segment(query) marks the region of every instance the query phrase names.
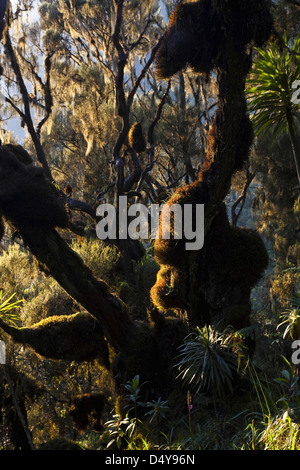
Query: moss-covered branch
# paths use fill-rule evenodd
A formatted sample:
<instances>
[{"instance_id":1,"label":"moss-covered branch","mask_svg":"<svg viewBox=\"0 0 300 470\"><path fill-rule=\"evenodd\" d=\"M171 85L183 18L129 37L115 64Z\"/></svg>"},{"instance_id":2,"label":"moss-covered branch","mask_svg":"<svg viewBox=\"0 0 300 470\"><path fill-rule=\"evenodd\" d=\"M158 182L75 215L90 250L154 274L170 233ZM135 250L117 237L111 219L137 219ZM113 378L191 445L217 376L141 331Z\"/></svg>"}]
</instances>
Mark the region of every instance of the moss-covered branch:
<instances>
[{"instance_id":1,"label":"moss-covered branch","mask_svg":"<svg viewBox=\"0 0 300 470\"><path fill-rule=\"evenodd\" d=\"M41 264L45 266L50 273L67 292L75 299L92 315L101 322L106 335L116 349L121 350L127 342L127 328L133 329L133 325L122 302L114 295L110 293L108 285L104 282L95 278L92 273L79 256L72 250L55 229L57 227L68 228L68 215L56 189L45 177L42 169L21 162L15 148L13 153L4 145L0 150L0 206L3 218L22 236L25 243Z\"/></svg>"},{"instance_id":2,"label":"moss-covered branch","mask_svg":"<svg viewBox=\"0 0 300 470\"><path fill-rule=\"evenodd\" d=\"M100 323L87 313L79 313L71 315L52 316L30 327L17 327L7 324L0 318L0 325L3 330L10 335L15 342L30 347L39 355L50 359L81 362L97 359L105 366L109 368L109 358L107 346Z\"/></svg>"}]
</instances>

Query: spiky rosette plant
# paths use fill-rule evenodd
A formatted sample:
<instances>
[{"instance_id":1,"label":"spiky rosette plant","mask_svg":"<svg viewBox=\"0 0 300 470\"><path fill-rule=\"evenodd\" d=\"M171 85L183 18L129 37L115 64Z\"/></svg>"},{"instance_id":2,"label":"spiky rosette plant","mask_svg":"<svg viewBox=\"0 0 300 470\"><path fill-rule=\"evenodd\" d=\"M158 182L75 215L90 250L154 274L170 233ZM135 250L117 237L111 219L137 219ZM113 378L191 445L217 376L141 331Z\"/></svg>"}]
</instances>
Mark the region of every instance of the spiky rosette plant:
<instances>
[{"instance_id":1,"label":"spiky rosette plant","mask_svg":"<svg viewBox=\"0 0 300 470\"><path fill-rule=\"evenodd\" d=\"M225 394L233 391L233 380L238 370L238 358L233 351L233 345L231 336L219 332L211 326L206 326L197 329L187 336L180 350L176 366L179 371L178 378L180 378L184 384L188 385L195 394L202 391L207 392L212 392L216 398L224 397Z\"/></svg>"},{"instance_id":2,"label":"spiky rosette plant","mask_svg":"<svg viewBox=\"0 0 300 470\"><path fill-rule=\"evenodd\" d=\"M22 300L14 300L14 298L16 294L15 293L7 297L3 292L4 291L0 291L0 321L4 319L5 319L5 321L14 326L16 326L16 324L19 320L19 316L16 312L17 310L21 308L21 306Z\"/></svg>"},{"instance_id":3,"label":"spiky rosette plant","mask_svg":"<svg viewBox=\"0 0 300 470\"><path fill-rule=\"evenodd\" d=\"M285 34L282 41L285 45L283 52L276 45L271 43L267 49L257 48L258 56L254 63L250 76L247 81L247 91L249 99L249 106L255 131L257 135L264 134L270 132L273 139L283 133L286 132L289 137L293 154L298 181L300 186L300 149L296 135L297 121L299 118L299 101L295 96L295 91L300 75L300 60L299 56L300 44L300 36L290 45Z\"/></svg>"},{"instance_id":4,"label":"spiky rosette plant","mask_svg":"<svg viewBox=\"0 0 300 470\"><path fill-rule=\"evenodd\" d=\"M285 325L285 329L283 334L283 338L289 335L293 340L299 340L300 336L300 293L296 293L290 300L290 307L285 310L280 317L282 321L277 327L278 330L283 325Z\"/></svg>"}]
</instances>

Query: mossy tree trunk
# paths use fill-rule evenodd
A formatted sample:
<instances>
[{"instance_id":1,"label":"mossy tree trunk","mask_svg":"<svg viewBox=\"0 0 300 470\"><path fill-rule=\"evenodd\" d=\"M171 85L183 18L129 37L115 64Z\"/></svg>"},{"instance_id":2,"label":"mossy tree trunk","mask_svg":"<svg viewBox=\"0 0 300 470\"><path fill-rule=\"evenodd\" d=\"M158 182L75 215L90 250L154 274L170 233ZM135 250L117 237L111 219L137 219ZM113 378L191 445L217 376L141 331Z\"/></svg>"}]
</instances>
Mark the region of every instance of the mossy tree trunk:
<instances>
[{"instance_id":1,"label":"mossy tree trunk","mask_svg":"<svg viewBox=\"0 0 300 470\"><path fill-rule=\"evenodd\" d=\"M205 240L203 249L197 252L187 252L184 247L186 240L156 240L155 245L156 260L161 266L156 283L151 292L153 302L161 311L186 309L191 324L201 326L222 321L238 328L248 324L251 310L250 303L251 288L257 283L268 264L268 255L260 237L254 232L231 227L227 217L224 200L229 191L233 174L247 161L253 136L252 126L248 116L245 95L245 79L251 67L251 58L246 51L248 45L267 41L272 22L266 2L241 2L237 4L220 0L210 1L203 0L195 3L179 3L173 14L164 42L158 53L158 71L161 77L167 79L187 64L192 65L195 70L204 73L216 70L219 89L218 98L218 108L210 131L206 159L196 181L191 184L177 190L168 202L168 205L205 204L204 228ZM190 50L190 56L183 56L182 50ZM201 47L196 44L206 45L206 56Z\"/></svg>"}]
</instances>

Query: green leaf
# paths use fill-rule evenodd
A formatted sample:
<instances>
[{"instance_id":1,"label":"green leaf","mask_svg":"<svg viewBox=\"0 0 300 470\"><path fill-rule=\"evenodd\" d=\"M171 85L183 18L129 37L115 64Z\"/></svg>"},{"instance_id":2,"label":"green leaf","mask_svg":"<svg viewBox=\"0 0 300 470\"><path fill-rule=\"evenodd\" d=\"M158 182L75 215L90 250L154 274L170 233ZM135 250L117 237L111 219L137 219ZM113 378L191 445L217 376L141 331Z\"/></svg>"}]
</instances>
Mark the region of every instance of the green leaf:
<instances>
[{"instance_id":1,"label":"green leaf","mask_svg":"<svg viewBox=\"0 0 300 470\"><path fill-rule=\"evenodd\" d=\"M286 370L282 370L281 373L283 377L287 380L290 380L290 373Z\"/></svg>"}]
</instances>

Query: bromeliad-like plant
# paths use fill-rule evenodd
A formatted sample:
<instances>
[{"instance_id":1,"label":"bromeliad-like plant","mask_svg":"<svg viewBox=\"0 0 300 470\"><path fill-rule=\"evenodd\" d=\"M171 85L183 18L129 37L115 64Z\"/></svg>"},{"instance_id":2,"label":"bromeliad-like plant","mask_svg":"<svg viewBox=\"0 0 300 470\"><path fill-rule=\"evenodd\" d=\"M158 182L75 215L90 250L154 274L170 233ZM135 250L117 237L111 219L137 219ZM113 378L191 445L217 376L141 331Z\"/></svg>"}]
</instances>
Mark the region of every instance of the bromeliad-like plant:
<instances>
[{"instance_id":1,"label":"bromeliad-like plant","mask_svg":"<svg viewBox=\"0 0 300 470\"><path fill-rule=\"evenodd\" d=\"M300 46L300 35L291 45L286 35L283 35L283 51L271 43L267 49L255 48L259 56L254 62L251 74L247 81L248 107L256 134L257 135L263 134L271 132L272 140L286 130L289 136L292 148L299 185L300 187L300 148L296 133L296 122L299 118L300 104L299 100L295 99L297 86L300 75L300 58L299 54Z\"/></svg>"},{"instance_id":2,"label":"bromeliad-like plant","mask_svg":"<svg viewBox=\"0 0 300 470\"><path fill-rule=\"evenodd\" d=\"M21 306L22 300L13 301L14 295L15 297L15 293L10 296L6 298L2 291L0 291L0 322L2 318L3 319L14 326L18 326L16 324L16 322L20 319L18 314L14 310L17 309L21 308Z\"/></svg>"},{"instance_id":3,"label":"bromeliad-like plant","mask_svg":"<svg viewBox=\"0 0 300 470\"><path fill-rule=\"evenodd\" d=\"M300 293L296 293L290 300L291 306L284 311L280 318L283 320L277 327L278 330L282 325L287 325L283 334L283 339L287 338L288 333L292 339L292 340L296 340L300 339Z\"/></svg>"},{"instance_id":4,"label":"bromeliad-like plant","mask_svg":"<svg viewBox=\"0 0 300 470\"><path fill-rule=\"evenodd\" d=\"M233 378L238 369L238 360L237 356L234 352L233 336L225 333L220 333L210 325L202 328L198 328L186 337L185 341L180 348L179 361L176 365L179 370L178 378L182 379L183 383L187 384L197 393L200 391L210 391L215 396L219 398L224 396L226 392L232 392L233 388Z\"/></svg>"}]
</instances>

